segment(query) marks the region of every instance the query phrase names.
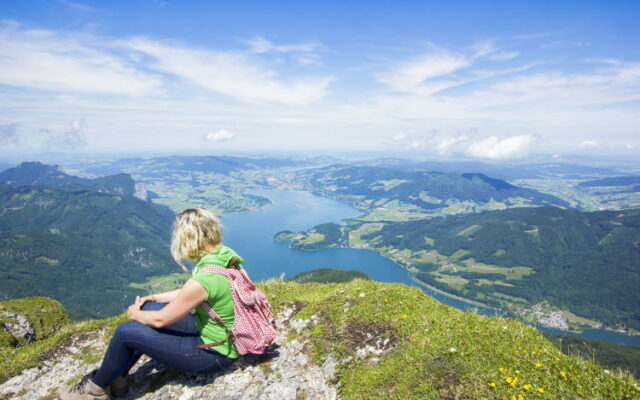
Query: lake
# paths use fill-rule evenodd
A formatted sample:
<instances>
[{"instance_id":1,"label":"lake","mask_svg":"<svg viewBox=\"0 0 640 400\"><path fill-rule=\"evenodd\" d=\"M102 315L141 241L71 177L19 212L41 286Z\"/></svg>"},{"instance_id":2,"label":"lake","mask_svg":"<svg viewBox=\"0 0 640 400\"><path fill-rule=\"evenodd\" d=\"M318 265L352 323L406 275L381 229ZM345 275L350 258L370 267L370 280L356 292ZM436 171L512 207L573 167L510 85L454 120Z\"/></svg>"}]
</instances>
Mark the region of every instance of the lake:
<instances>
[{"instance_id":1,"label":"lake","mask_svg":"<svg viewBox=\"0 0 640 400\"><path fill-rule=\"evenodd\" d=\"M355 217L361 214L359 210L339 201L320 197L304 191L284 190L256 190L251 193L269 198L273 203L258 210L225 214L221 216L224 233L224 242L238 252L245 260L244 266L255 281L283 275L289 277L304 271L320 268L331 268L343 270L357 270L365 272L374 280L384 282L396 282L418 287L442 303L464 310L474 307L482 315L495 315L500 313L493 309L481 307L432 291L414 282L408 272L397 264L373 251L364 249L332 248L310 251L293 249L288 242L274 242L273 237L278 231L289 230L295 232L302 231L322 223L330 222L339 223L344 219ZM580 334L537 326L542 331L552 335L567 334L631 345L640 345L640 336L595 329L589 329Z\"/></svg>"}]
</instances>

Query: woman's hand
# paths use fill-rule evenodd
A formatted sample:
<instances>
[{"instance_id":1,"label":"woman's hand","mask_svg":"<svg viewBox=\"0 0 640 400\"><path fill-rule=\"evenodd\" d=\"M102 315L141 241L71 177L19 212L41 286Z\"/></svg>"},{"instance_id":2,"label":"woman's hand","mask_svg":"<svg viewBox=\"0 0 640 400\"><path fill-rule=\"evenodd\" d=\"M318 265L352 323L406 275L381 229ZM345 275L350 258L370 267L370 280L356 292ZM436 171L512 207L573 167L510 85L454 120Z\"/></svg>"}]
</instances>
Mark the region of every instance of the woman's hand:
<instances>
[{"instance_id":1,"label":"woman's hand","mask_svg":"<svg viewBox=\"0 0 640 400\"><path fill-rule=\"evenodd\" d=\"M134 302L135 303L130 306L129 306L127 311L127 315L130 320L136 320L137 313L141 311L140 310L145 301L146 296L142 298L138 297L137 295Z\"/></svg>"},{"instance_id":2,"label":"woman's hand","mask_svg":"<svg viewBox=\"0 0 640 400\"><path fill-rule=\"evenodd\" d=\"M199 304L206 299L208 295L206 290L195 280L189 279L182 288L178 292L173 300L160 310L149 311L141 310L143 303L143 298L136 297L134 304L129 307L127 313L129 319L135 320L146 325L156 328L160 328L170 324L178 320L195 308Z\"/></svg>"}]
</instances>

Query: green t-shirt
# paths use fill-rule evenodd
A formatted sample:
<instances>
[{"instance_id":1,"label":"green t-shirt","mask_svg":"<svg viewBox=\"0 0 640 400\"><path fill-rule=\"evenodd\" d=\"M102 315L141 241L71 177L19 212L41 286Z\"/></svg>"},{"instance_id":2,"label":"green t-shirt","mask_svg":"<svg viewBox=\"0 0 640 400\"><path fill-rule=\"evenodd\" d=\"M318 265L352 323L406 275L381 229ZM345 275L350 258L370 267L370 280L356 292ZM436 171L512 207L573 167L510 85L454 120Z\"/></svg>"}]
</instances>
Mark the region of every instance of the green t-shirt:
<instances>
[{"instance_id":1,"label":"green t-shirt","mask_svg":"<svg viewBox=\"0 0 640 400\"><path fill-rule=\"evenodd\" d=\"M222 275L214 273L197 273L204 265L215 265L226 267L230 260L234 257L238 257L239 265L243 262L242 258L230 248L222 245L218 250L207 254L200 259L194 268L192 279L196 280L199 284L203 286L207 292L208 296L205 300L209 305L220 317L224 323L230 330L233 329L234 317L234 304L229 285L226 277ZM201 307L196 307L196 328L205 344L220 341L224 339L226 335L225 329L208 315L206 311ZM238 351L230 338L226 343L211 348L231 358L235 358L239 357Z\"/></svg>"}]
</instances>

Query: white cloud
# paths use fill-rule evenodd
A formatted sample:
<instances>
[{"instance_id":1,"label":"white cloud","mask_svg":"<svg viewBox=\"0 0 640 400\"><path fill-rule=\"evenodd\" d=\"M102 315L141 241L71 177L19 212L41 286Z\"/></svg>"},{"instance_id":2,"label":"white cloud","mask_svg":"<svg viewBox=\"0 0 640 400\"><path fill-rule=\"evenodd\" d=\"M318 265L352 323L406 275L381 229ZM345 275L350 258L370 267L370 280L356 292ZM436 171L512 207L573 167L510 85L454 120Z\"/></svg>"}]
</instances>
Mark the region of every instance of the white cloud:
<instances>
[{"instance_id":1,"label":"white cloud","mask_svg":"<svg viewBox=\"0 0 640 400\"><path fill-rule=\"evenodd\" d=\"M88 12L96 12L100 11L100 9L83 4L69 0L56 0L60 3L70 8L81 11Z\"/></svg>"},{"instance_id":2,"label":"white cloud","mask_svg":"<svg viewBox=\"0 0 640 400\"><path fill-rule=\"evenodd\" d=\"M328 94L328 86L334 80L330 77L310 77L294 79L287 81L277 79L275 72L261 65L259 61L251 58L239 52L219 51L208 49L199 49L173 43L173 44L141 38L136 38L131 40L117 42L121 46L142 53L153 60L149 65L152 69L181 78L199 87L246 101L264 101L288 104L303 104L317 100Z\"/></svg>"},{"instance_id":3,"label":"white cloud","mask_svg":"<svg viewBox=\"0 0 640 400\"><path fill-rule=\"evenodd\" d=\"M44 137L43 147L47 149L73 150L85 147L87 144L85 137L85 132L88 126L86 121L83 117L82 119L76 120L72 122L69 130L60 132L56 132L46 129L40 130Z\"/></svg>"},{"instance_id":4,"label":"white cloud","mask_svg":"<svg viewBox=\"0 0 640 400\"><path fill-rule=\"evenodd\" d=\"M17 129L19 124L15 123L12 123L10 124L4 124L0 125L0 145L4 146L5 145L9 145L18 144L23 140L19 133Z\"/></svg>"},{"instance_id":5,"label":"white cloud","mask_svg":"<svg viewBox=\"0 0 640 400\"><path fill-rule=\"evenodd\" d=\"M442 81L434 81L433 79L450 74L470 65L471 61L467 57L449 52L440 52L437 54L430 54L398 65L391 71L385 74L378 76L378 80L382 83L388 86L393 90L399 92L422 94L432 94L457 84L456 80Z\"/></svg>"},{"instance_id":6,"label":"white cloud","mask_svg":"<svg viewBox=\"0 0 640 400\"><path fill-rule=\"evenodd\" d=\"M262 53L275 52L284 53L289 52L312 53L316 51L321 47L319 43L312 42L284 45L277 45L267 39L258 36L246 42L253 53Z\"/></svg>"},{"instance_id":7,"label":"white cloud","mask_svg":"<svg viewBox=\"0 0 640 400\"><path fill-rule=\"evenodd\" d=\"M442 156L451 154L451 148L458 144L463 143L469 140L469 136L465 135L449 135L440 139L436 144L435 148L438 154L438 155Z\"/></svg>"},{"instance_id":8,"label":"white cloud","mask_svg":"<svg viewBox=\"0 0 640 400\"><path fill-rule=\"evenodd\" d=\"M64 34L42 30L21 30L19 23L5 22L0 27L0 83L12 86L17 86L56 91L138 96L155 92L161 86L161 81L157 75L141 72L121 58L96 45L90 36L79 34Z\"/></svg>"},{"instance_id":9,"label":"white cloud","mask_svg":"<svg viewBox=\"0 0 640 400\"><path fill-rule=\"evenodd\" d=\"M204 140L218 142L228 141L232 139L236 136L236 133L230 131L226 129L220 129L218 130L209 132Z\"/></svg>"},{"instance_id":10,"label":"white cloud","mask_svg":"<svg viewBox=\"0 0 640 400\"><path fill-rule=\"evenodd\" d=\"M516 51L512 51L510 52L501 52L493 54L489 56L489 59L499 61L509 60L514 58L520 55L520 53Z\"/></svg>"},{"instance_id":11,"label":"white cloud","mask_svg":"<svg viewBox=\"0 0 640 400\"><path fill-rule=\"evenodd\" d=\"M583 140L578 146L579 148L584 149L597 147L599 145L597 141L591 140Z\"/></svg>"},{"instance_id":12,"label":"white cloud","mask_svg":"<svg viewBox=\"0 0 640 400\"><path fill-rule=\"evenodd\" d=\"M470 136L466 133L457 132L455 133L442 133L435 128L430 130L422 131L410 130L406 132L402 132L396 133L392 138L392 142L388 144L395 149L400 148L406 150L412 150L421 149L427 152L434 152L441 156L449 155L461 144L470 140ZM474 130L466 130L471 134Z\"/></svg>"},{"instance_id":13,"label":"white cloud","mask_svg":"<svg viewBox=\"0 0 640 400\"><path fill-rule=\"evenodd\" d=\"M526 157L531 147L535 141L534 135L518 135L501 139L496 136L491 136L482 140L473 143L468 147L467 152L471 156L479 158L495 160L500 160L522 158Z\"/></svg>"}]
</instances>

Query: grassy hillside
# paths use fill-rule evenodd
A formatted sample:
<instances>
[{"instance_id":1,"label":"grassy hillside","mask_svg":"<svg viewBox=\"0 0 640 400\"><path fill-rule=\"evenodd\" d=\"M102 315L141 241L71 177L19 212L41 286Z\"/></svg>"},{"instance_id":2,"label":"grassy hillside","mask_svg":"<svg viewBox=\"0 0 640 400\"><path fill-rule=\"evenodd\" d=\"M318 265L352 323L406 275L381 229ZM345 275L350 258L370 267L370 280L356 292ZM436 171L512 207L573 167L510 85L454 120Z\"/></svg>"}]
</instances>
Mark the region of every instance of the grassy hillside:
<instances>
[{"instance_id":1,"label":"grassy hillside","mask_svg":"<svg viewBox=\"0 0 640 400\"><path fill-rule=\"evenodd\" d=\"M616 370L619 368L630 372L636 379L640 379L640 346L630 346L608 342L603 340L599 340L573 336L550 336L546 337L566 354L576 355L581 358L596 362L600 365L611 370Z\"/></svg>"},{"instance_id":2,"label":"grassy hillside","mask_svg":"<svg viewBox=\"0 0 640 400\"><path fill-rule=\"evenodd\" d=\"M564 354L533 328L512 320L495 317L489 318L463 312L437 302L418 289L399 284L388 284L361 280L340 284L301 284L276 280L270 280L259 284L267 293L276 313L292 306L296 308L294 319L313 321L289 338L309 341L305 350L315 362L322 363L328 356L339 360L336 375L341 399L512 399L636 399L640 394L640 386L628 374L608 371L590 362ZM73 336L89 330L108 329L103 339L107 342L111 331L124 318L119 318L68 325L54 337L17 349L0 349L0 379L5 380L25 368L33 367L44 361L45 355ZM96 357L88 354L93 363Z\"/></svg>"},{"instance_id":3,"label":"grassy hillside","mask_svg":"<svg viewBox=\"0 0 640 400\"><path fill-rule=\"evenodd\" d=\"M320 283L340 283L349 282L356 279L362 279L367 280L371 279L366 273L359 271L346 271L328 268L321 268L302 272L293 276L289 280L294 282L301 283L315 282Z\"/></svg>"},{"instance_id":4,"label":"grassy hillside","mask_svg":"<svg viewBox=\"0 0 640 400\"><path fill-rule=\"evenodd\" d=\"M31 297L5 301L0 301L0 347L23 345L27 342L22 338L15 338L6 330L1 328L5 322L13 323L13 321L1 316L4 314L18 314L24 316L34 330L36 340L42 340L54 335L70 322L65 310L63 306L58 302L52 299L44 297Z\"/></svg>"}]
</instances>

